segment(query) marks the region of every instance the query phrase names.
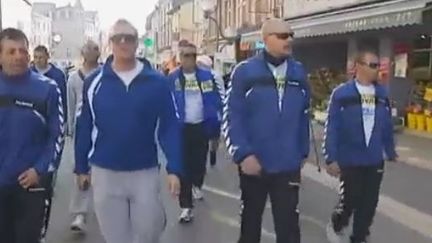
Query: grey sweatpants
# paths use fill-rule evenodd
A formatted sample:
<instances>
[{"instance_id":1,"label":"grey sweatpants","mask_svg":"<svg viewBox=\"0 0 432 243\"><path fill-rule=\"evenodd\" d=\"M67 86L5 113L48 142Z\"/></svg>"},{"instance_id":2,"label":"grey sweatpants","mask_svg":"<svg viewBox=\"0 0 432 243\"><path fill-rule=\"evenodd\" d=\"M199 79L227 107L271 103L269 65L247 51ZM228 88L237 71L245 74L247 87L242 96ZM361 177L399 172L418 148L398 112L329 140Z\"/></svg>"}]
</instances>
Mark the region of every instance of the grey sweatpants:
<instances>
[{"instance_id":1,"label":"grey sweatpants","mask_svg":"<svg viewBox=\"0 0 432 243\"><path fill-rule=\"evenodd\" d=\"M160 194L160 187L159 172L158 168L135 171L121 172L104 169L99 167L92 166L92 174L95 210L102 234L107 243L158 243L166 224L166 217Z\"/></svg>"},{"instance_id":2,"label":"grey sweatpants","mask_svg":"<svg viewBox=\"0 0 432 243\"><path fill-rule=\"evenodd\" d=\"M72 190L70 206L70 212L72 216L83 215L83 216L87 216L90 210L92 202L92 190L91 186L88 190L84 191L79 189L77 178L75 177Z\"/></svg>"}]
</instances>

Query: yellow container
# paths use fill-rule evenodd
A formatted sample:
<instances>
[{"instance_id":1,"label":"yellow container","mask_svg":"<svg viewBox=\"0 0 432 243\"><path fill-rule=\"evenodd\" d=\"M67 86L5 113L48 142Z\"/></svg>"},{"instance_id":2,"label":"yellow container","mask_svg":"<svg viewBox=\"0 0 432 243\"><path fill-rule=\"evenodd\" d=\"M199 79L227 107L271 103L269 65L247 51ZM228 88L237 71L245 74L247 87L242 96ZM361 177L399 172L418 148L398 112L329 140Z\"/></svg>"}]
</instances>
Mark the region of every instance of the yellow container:
<instances>
[{"instance_id":1,"label":"yellow container","mask_svg":"<svg viewBox=\"0 0 432 243\"><path fill-rule=\"evenodd\" d=\"M426 128L427 132L432 133L432 117L430 116L426 118Z\"/></svg>"},{"instance_id":2,"label":"yellow container","mask_svg":"<svg viewBox=\"0 0 432 243\"><path fill-rule=\"evenodd\" d=\"M407 127L410 129L415 129L416 127L416 114L412 113L408 113L407 116Z\"/></svg>"},{"instance_id":3,"label":"yellow container","mask_svg":"<svg viewBox=\"0 0 432 243\"><path fill-rule=\"evenodd\" d=\"M426 127L426 116L423 114L418 114L414 115L416 116L416 130L421 131L425 131Z\"/></svg>"}]
</instances>

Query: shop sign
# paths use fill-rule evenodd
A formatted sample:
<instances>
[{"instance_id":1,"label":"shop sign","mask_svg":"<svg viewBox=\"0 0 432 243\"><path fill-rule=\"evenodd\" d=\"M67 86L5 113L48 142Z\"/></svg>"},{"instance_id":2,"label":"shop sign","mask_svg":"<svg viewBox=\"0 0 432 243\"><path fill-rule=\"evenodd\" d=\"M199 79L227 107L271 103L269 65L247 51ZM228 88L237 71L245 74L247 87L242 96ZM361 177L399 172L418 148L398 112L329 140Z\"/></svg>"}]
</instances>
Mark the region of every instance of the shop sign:
<instances>
[{"instance_id":1,"label":"shop sign","mask_svg":"<svg viewBox=\"0 0 432 243\"><path fill-rule=\"evenodd\" d=\"M388 84L389 79L390 67L390 58L386 57L384 57L380 59L379 79L379 82L384 85Z\"/></svg>"},{"instance_id":2,"label":"shop sign","mask_svg":"<svg viewBox=\"0 0 432 243\"><path fill-rule=\"evenodd\" d=\"M379 27L383 26L396 25L399 23L410 23L416 20L417 16L413 11L408 11L406 12L402 12L384 15L372 17L363 18L346 22L345 22L344 26L346 30L368 29L371 27Z\"/></svg>"},{"instance_id":3,"label":"shop sign","mask_svg":"<svg viewBox=\"0 0 432 243\"><path fill-rule=\"evenodd\" d=\"M264 49L265 47L265 43L262 41L256 41L255 44L255 49Z\"/></svg>"},{"instance_id":4,"label":"shop sign","mask_svg":"<svg viewBox=\"0 0 432 243\"><path fill-rule=\"evenodd\" d=\"M398 26L400 25L417 23L421 21L422 16L417 10L411 10L413 11L408 11L392 13L381 15L354 19L345 21L341 21L319 24L314 25L307 27L296 27L293 23L293 29L297 37L315 36L329 34L342 33L365 30L389 27Z\"/></svg>"}]
</instances>

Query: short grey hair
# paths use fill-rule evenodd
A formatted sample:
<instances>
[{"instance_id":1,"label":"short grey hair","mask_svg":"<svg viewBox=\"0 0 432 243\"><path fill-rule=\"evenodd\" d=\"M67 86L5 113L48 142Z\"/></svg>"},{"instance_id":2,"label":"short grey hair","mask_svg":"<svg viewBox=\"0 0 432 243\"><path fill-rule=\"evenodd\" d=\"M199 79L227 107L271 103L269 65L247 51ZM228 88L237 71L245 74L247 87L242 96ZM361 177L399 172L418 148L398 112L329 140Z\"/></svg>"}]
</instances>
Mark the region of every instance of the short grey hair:
<instances>
[{"instance_id":1,"label":"short grey hair","mask_svg":"<svg viewBox=\"0 0 432 243\"><path fill-rule=\"evenodd\" d=\"M138 36L138 31L136 27L129 21L127 19L121 18L123 19L118 19L113 25L110 31L110 36L112 36L114 32L115 27L120 26L126 26L132 28L134 32L135 36L139 37Z\"/></svg>"}]
</instances>

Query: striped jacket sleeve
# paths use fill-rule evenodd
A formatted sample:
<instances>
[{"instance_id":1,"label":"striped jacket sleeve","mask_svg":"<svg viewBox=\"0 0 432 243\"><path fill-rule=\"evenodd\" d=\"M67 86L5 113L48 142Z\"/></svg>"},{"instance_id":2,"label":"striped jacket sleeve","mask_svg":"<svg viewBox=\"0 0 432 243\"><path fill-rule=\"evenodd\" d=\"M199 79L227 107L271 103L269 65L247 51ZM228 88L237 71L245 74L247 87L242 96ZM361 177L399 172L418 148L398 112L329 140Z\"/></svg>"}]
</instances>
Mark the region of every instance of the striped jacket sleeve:
<instances>
[{"instance_id":1,"label":"striped jacket sleeve","mask_svg":"<svg viewBox=\"0 0 432 243\"><path fill-rule=\"evenodd\" d=\"M166 171L167 169L168 174L174 174L179 176L183 175L183 166L181 146L181 129L179 117L174 97L168 86L167 81L162 82L162 86L160 96L160 100L158 136L158 140L167 160Z\"/></svg>"},{"instance_id":2,"label":"striped jacket sleeve","mask_svg":"<svg viewBox=\"0 0 432 243\"><path fill-rule=\"evenodd\" d=\"M337 161L338 138L338 134L340 125L340 112L341 108L337 97L338 87L332 93L330 97L330 101L328 107L328 116L325 124L324 133L323 153L325 158L326 163L338 162Z\"/></svg>"},{"instance_id":3,"label":"striped jacket sleeve","mask_svg":"<svg viewBox=\"0 0 432 243\"><path fill-rule=\"evenodd\" d=\"M75 167L74 172L77 174L88 174L90 170L89 162L89 158L91 154L94 147L94 143L97 137L97 130L95 125L92 111L92 107L93 97L95 94L101 79L102 73L98 72L97 76L92 75L85 80L83 89L82 98L78 105L76 117L75 140Z\"/></svg>"},{"instance_id":4,"label":"striped jacket sleeve","mask_svg":"<svg viewBox=\"0 0 432 243\"><path fill-rule=\"evenodd\" d=\"M253 154L253 151L247 139L245 128L246 110L246 92L244 76L242 72L247 63L243 62L238 64L236 68L233 71L229 84L226 97L224 101L223 116L223 123L222 130L225 138L228 151L233 158L235 163L240 163L247 157Z\"/></svg>"},{"instance_id":5,"label":"striped jacket sleeve","mask_svg":"<svg viewBox=\"0 0 432 243\"><path fill-rule=\"evenodd\" d=\"M64 145L64 139L65 123L63 106L63 102L60 89L57 84L53 80L49 80L50 84L50 88L47 100L47 111L46 118L48 130L48 139L46 140L46 144L42 153L35 165L36 170L40 175L48 171L54 171L59 166Z\"/></svg>"}]
</instances>

